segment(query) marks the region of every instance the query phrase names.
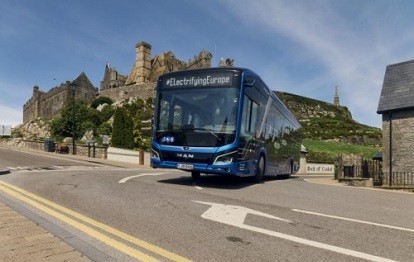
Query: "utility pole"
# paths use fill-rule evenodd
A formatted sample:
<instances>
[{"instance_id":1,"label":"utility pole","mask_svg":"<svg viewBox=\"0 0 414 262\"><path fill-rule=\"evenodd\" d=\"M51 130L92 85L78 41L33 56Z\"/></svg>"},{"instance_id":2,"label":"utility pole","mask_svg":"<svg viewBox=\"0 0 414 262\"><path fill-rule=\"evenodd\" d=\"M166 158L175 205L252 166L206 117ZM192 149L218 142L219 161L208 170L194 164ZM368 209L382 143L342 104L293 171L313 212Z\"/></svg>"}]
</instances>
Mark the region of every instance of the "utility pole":
<instances>
[{"instance_id":1,"label":"utility pole","mask_svg":"<svg viewBox=\"0 0 414 262\"><path fill-rule=\"evenodd\" d=\"M75 135L75 94L77 85L73 80L70 84L70 88L72 92L72 154L74 155L76 154Z\"/></svg>"}]
</instances>

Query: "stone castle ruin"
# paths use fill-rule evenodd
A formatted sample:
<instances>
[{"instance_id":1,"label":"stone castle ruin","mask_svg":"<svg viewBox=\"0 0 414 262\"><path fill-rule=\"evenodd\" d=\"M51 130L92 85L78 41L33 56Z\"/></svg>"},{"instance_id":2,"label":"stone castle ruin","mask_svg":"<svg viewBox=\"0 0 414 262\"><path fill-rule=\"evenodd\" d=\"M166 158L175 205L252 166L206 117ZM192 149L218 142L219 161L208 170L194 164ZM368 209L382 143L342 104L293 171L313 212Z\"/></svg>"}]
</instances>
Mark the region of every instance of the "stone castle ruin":
<instances>
[{"instance_id":1,"label":"stone castle ruin","mask_svg":"<svg viewBox=\"0 0 414 262\"><path fill-rule=\"evenodd\" d=\"M139 42L135 48L136 59L129 75L127 76L120 75L115 69L107 65L103 81L101 82L99 96L105 96L110 98L115 101L119 101L127 99L131 97L146 99L155 97L155 88L156 82L159 76L165 73L182 70L202 68L207 68L211 67L211 62L212 54L204 50L201 50L198 55L186 62L177 59L171 51L161 53L161 54L151 57L151 45L144 42Z\"/></svg>"},{"instance_id":2,"label":"stone castle ruin","mask_svg":"<svg viewBox=\"0 0 414 262\"><path fill-rule=\"evenodd\" d=\"M66 103L71 100L74 95L76 100L82 100L88 103L92 102L96 97L97 90L90 81L83 71L73 82L68 81L46 92L41 91L38 86L34 86L32 97L23 105L23 123L28 123L38 118L51 118L59 114ZM75 89L75 92L72 91L72 85Z\"/></svg>"},{"instance_id":3,"label":"stone castle ruin","mask_svg":"<svg viewBox=\"0 0 414 262\"><path fill-rule=\"evenodd\" d=\"M165 73L181 70L203 68L207 68L211 67L211 62L212 54L204 50L186 62L177 59L174 54L170 51L151 57L151 45L145 42L139 42L135 48L135 52L136 56L134 64L128 77L118 73L117 70L108 63L106 64L103 79L100 84L100 89L95 88L89 80L85 73L81 73L73 82L76 84L75 95L75 100L83 100L90 104L98 96L105 96L110 98L115 101L123 101L132 97L137 98L146 99L155 97L155 88L156 82L159 76ZM50 118L59 115L65 104L72 99L73 93L70 80L58 86L53 88L47 92L40 91L38 86L33 87L33 96L27 101L23 107L23 123L27 123L39 118ZM226 66L233 65L233 60L227 59L224 64L219 66Z\"/></svg>"}]
</instances>

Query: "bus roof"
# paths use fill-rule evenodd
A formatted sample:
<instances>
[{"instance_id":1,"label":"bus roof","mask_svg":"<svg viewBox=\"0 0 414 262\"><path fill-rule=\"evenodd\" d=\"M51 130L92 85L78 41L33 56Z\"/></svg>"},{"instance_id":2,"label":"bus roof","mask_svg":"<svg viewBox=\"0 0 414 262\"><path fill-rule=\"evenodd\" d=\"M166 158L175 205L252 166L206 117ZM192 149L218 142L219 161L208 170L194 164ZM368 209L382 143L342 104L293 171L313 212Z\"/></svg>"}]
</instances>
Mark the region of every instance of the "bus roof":
<instances>
[{"instance_id":1,"label":"bus roof","mask_svg":"<svg viewBox=\"0 0 414 262\"><path fill-rule=\"evenodd\" d=\"M212 68L207 68L193 69L183 70L166 73L160 76L159 79L164 78L166 78L177 75L189 74L193 74L209 72L221 72L225 71L230 72L247 72L256 76L260 78L256 73L251 70L246 68L234 67L214 67Z\"/></svg>"}]
</instances>

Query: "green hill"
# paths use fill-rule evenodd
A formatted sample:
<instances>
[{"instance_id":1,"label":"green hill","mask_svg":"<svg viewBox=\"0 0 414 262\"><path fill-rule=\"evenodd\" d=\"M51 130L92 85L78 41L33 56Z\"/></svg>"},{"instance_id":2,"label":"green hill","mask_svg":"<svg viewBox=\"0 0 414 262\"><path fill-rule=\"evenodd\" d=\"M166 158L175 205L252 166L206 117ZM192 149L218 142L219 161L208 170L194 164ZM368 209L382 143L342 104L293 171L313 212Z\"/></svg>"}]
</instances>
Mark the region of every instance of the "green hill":
<instances>
[{"instance_id":1,"label":"green hill","mask_svg":"<svg viewBox=\"0 0 414 262\"><path fill-rule=\"evenodd\" d=\"M275 92L278 96L298 119L302 125L303 129L302 133L303 145L308 149L308 160L315 161L324 161L331 162L337 155L344 154L358 154L370 159L376 152L380 150L382 133L381 129L361 124L352 119L352 115L347 107L339 106L321 101L284 92Z\"/></svg>"}]
</instances>

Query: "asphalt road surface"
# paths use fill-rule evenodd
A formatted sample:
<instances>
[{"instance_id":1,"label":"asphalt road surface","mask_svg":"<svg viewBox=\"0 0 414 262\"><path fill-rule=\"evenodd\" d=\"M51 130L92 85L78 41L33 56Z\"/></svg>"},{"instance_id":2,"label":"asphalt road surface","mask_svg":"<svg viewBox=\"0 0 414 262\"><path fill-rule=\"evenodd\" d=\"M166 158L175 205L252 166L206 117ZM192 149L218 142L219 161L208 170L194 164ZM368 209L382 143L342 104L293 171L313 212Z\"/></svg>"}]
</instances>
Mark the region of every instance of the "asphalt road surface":
<instances>
[{"instance_id":1,"label":"asphalt road surface","mask_svg":"<svg viewBox=\"0 0 414 262\"><path fill-rule=\"evenodd\" d=\"M105 165L62 158L54 154L35 154L0 148L0 167L9 167L11 172L0 177L0 195L46 219L79 240L78 245L85 245L83 252L93 260L102 260L103 256L109 261L157 260L162 261L371 261L414 261L414 193L367 189L311 183L302 177L283 179L268 178L262 184L253 184L244 179L215 176L202 176L198 182L193 182L189 173L143 167L132 168ZM11 195L1 188L16 192Z\"/></svg>"}]
</instances>

